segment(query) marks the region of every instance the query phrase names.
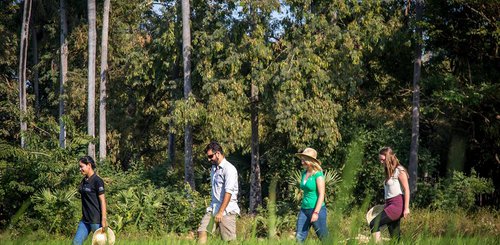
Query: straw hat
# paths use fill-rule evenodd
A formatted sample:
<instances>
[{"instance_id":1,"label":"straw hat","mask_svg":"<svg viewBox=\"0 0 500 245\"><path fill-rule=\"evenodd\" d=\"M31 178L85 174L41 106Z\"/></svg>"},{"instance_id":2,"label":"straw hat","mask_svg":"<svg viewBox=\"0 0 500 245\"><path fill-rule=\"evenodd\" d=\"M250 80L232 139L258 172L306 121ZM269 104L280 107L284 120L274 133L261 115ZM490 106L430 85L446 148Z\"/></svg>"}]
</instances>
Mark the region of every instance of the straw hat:
<instances>
[{"instance_id":1,"label":"straw hat","mask_svg":"<svg viewBox=\"0 0 500 245\"><path fill-rule=\"evenodd\" d=\"M315 163L319 166L321 165L321 162L315 158L317 158L317 151L312 148L307 148L301 153L296 153L296 155L299 159Z\"/></svg>"},{"instance_id":2,"label":"straw hat","mask_svg":"<svg viewBox=\"0 0 500 245\"><path fill-rule=\"evenodd\" d=\"M94 232L92 240L92 245L103 245L107 244L112 245L115 243L115 235L113 231L108 227L106 232L103 231L101 227Z\"/></svg>"},{"instance_id":3,"label":"straw hat","mask_svg":"<svg viewBox=\"0 0 500 245\"><path fill-rule=\"evenodd\" d=\"M372 220L384 210L384 205L376 205L369 210L366 215L366 219L368 223L369 224L370 224Z\"/></svg>"}]
</instances>

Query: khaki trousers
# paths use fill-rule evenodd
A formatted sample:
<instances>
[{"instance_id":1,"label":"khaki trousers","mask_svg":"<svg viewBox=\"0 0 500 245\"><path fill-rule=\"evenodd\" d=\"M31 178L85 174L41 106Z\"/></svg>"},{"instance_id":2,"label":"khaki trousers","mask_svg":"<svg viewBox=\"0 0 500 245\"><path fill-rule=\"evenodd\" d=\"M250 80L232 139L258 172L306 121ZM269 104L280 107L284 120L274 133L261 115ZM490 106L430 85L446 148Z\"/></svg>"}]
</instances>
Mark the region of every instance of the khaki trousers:
<instances>
[{"instance_id":1,"label":"khaki trousers","mask_svg":"<svg viewBox=\"0 0 500 245\"><path fill-rule=\"evenodd\" d=\"M220 233L223 240L226 241L235 240L236 238L236 214L232 214L224 215L221 222L217 224L214 224L213 227L212 231L207 231L207 227L209 224L212 217L212 213L211 212L207 212L202 219L200 223L200 225L198 229L198 232L207 232L212 233L216 231L216 229L218 229Z\"/></svg>"}]
</instances>

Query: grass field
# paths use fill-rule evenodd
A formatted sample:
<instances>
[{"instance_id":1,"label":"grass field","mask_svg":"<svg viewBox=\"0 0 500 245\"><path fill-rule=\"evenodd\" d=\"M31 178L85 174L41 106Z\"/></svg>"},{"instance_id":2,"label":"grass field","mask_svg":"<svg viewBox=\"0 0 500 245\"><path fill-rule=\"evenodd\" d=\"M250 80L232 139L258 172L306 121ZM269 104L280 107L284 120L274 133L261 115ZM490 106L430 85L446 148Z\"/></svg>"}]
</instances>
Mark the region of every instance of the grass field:
<instances>
[{"instance_id":1,"label":"grass field","mask_svg":"<svg viewBox=\"0 0 500 245\"><path fill-rule=\"evenodd\" d=\"M456 210L452 212L441 210L414 209L411 214L410 218L403 220L401 224L402 238L399 244L455 244L500 245L500 212L496 210L482 209L475 212L468 212ZM257 218L243 214L238 220L238 240L230 244L245 244L249 245L266 244L296 244L294 238L295 216L279 217L276 222L270 223L264 218ZM348 216L336 217L332 211L328 215L328 225L332 239L324 242L323 244L371 244L369 228L364 217L365 212L361 209L357 209ZM187 244L196 244L194 232L179 234L170 233L158 234L149 233L144 231L115 231L116 237L116 244ZM71 234L61 235L53 235L43 231L33 231L21 233L11 230L0 233L0 245L43 244L51 245L60 244L71 244ZM321 244L312 230L305 244ZM227 244L213 236L207 244ZM267 238L272 229L276 232L273 238ZM382 237L389 237L387 230L382 230ZM394 244L395 242L387 240L383 244ZM91 244L91 236L85 244Z\"/></svg>"},{"instance_id":2,"label":"grass field","mask_svg":"<svg viewBox=\"0 0 500 245\"><path fill-rule=\"evenodd\" d=\"M424 231L418 234L408 231L402 235L400 242L392 241L387 238L384 239L383 244L403 244L432 245L436 244L481 245L496 245L500 244L500 236L497 234L466 236L458 234L447 233L446 235L436 236ZM197 244L193 234L187 235L166 234L164 235L150 235L143 233L116 233L116 244L139 245L154 245L159 244L186 245ZM37 235L36 232L22 237L18 237L4 232L0 237L0 244L5 245L22 245L35 244L48 245L71 244L71 237L49 237ZM304 244L306 245L327 244L347 244L351 245L360 244L373 244L368 233L363 231L356 236L350 238L338 232L331 231L332 236L329 240L322 242L312 232ZM288 234L276 239L260 238L246 238L243 236L238 237L237 241L229 243L230 244L256 245L265 244L297 244L291 234ZM210 237L207 244L229 244L226 242L222 241L216 237ZM92 237L90 235L84 244L90 245ZM383 229L382 233L383 237L388 237L388 231Z\"/></svg>"},{"instance_id":3,"label":"grass field","mask_svg":"<svg viewBox=\"0 0 500 245\"><path fill-rule=\"evenodd\" d=\"M486 245L493 245L500 244L499 237L421 237L415 240L411 239L402 239L399 244L417 244L428 245L441 244ZM144 239L139 240L131 239L124 240L118 239L115 244L140 245L158 245L162 244L183 245L196 244L197 241L166 237L164 238L156 239L152 240ZM14 241L6 240L0 240L1 245L24 245L33 244L48 245L71 244L71 240L69 239L35 241L37 240L27 240L19 239ZM238 240L230 244L256 245L265 244L298 244L293 240L284 239L280 240L260 239L252 239L248 240ZM371 242L363 242L355 239L351 239L340 241L327 241L323 243L316 239L309 239L304 243L313 245L316 244L374 244ZM207 244L228 244L228 243L218 240L210 240ZM396 244L396 242L387 241L382 244ZM91 239L87 239L86 243L87 245L91 244Z\"/></svg>"}]
</instances>

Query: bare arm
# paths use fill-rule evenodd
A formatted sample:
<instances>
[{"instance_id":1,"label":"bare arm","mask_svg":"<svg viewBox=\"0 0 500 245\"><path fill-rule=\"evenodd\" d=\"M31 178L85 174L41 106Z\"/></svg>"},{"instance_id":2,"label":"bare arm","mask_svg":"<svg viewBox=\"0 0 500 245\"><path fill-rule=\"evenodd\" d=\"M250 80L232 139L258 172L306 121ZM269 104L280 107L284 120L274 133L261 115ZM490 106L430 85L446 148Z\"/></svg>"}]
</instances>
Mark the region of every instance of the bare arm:
<instances>
[{"instance_id":1,"label":"bare arm","mask_svg":"<svg viewBox=\"0 0 500 245\"><path fill-rule=\"evenodd\" d=\"M317 221L319 216L319 212L321 208L325 198L325 184L324 177L319 177L316 179L316 183L318 195L318 199L312 215L311 218L311 222L313 222Z\"/></svg>"},{"instance_id":2,"label":"bare arm","mask_svg":"<svg viewBox=\"0 0 500 245\"><path fill-rule=\"evenodd\" d=\"M407 171L403 171L399 174L398 178L400 182L403 187L404 191L404 210L403 215L405 219L409 214L410 212L409 205L410 197L410 193L408 181L408 174L405 172Z\"/></svg>"},{"instance_id":3,"label":"bare arm","mask_svg":"<svg viewBox=\"0 0 500 245\"><path fill-rule=\"evenodd\" d=\"M216 213L215 220L216 222L220 222L222 221L222 217L224 213L224 211L228 205L232 195L231 193L227 193L227 191L224 195L224 198L222 203L217 214Z\"/></svg>"},{"instance_id":4,"label":"bare arm","mask_svg":"<svg viewBox=\"0 0 500 245\"><path fill-rule=\"evenodd\" d=\"M102 211L101 218L101 224L103 228L104 231L106 231L107 227L107 208L106 204L105 195L103 194L101 194L98 196L100 201L101 207L101 213Z\"/></svg>"}]
</instances>

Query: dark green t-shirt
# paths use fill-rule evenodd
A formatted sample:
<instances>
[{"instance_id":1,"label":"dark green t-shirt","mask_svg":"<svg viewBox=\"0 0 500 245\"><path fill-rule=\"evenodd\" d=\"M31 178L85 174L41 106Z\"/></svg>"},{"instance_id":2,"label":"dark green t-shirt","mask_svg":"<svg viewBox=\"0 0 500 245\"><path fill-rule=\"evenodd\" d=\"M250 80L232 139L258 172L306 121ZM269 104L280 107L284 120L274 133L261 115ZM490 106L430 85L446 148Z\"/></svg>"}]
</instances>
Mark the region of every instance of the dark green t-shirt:
<instances>
[{"instance_id":1,"label":"dark green t-shirt","mask_svg":"<svg viewBox=\"0 0 500 245\"><path fill-rule=\"evenodd\" d=\"M320 177L324 179L323 174L320 170L308 178L304 184L304 180L306 175L306 171L303 171L300 184L300 189L304 190L303 191L303 197L301 207L303 209L310 209L315 208L317 200L318 200L318 194L316 182L316 179ZM326 204L323 202L322 207Z\"/></svg>"}]
</instances>

